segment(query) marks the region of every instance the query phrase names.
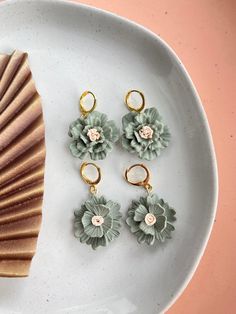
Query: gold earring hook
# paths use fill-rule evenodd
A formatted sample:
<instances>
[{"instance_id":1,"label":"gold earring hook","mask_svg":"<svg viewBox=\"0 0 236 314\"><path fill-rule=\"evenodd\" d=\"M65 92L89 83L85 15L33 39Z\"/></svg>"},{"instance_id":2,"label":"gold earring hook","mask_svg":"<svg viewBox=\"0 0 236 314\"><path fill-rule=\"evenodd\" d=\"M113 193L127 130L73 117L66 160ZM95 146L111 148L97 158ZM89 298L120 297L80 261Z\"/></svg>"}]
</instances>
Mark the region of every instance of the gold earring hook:
<instances>
[{"instance_id":1,"label":"gold earring hook","mask_svg":"<svg viewBox=\"0 0 236 314\"><path fill-rule=\"evenodd\" d=\"M125 178L127 182L133 185L138 186L144 187L148 192L151 192L152 188L151 184L149 183L150 177L150 173L147 167L143 164L135 164L133 165L127 169L126 168L125 174ZM140 167L145 170L146 174L146 176L143 181L138 181L136 182L130 181L129 177L129 173L133 168L137 168L135 167Z\"/></svg>"},{"instance_id":2,"label":"gold earring hook","mask_svg":"<svg viewBox=\"0 0 236 314\"><path fill-rule=\"evenodd\" d=\"M145 99L144 95L141 91L133 89L133 90L128 91L128 92L125 97L125 103L129 110L132 111L136 112L140 112L144 109L145 105ZM139 107L137 108L133 107L133 106L129 100L129 98L132 93L136 93L140 95L142 100L142 101Z\"/></svg>"},{"instance_id":3,"label":"gold earring hook","mask_svg":"<svg viewBox=\"0 0 236 314\"><path fill-rule=\"evenodd\" d=\"M93 111L96 107L97 100L96 99L95 95L90 91L86 91L84 92L83 92L80 98L79 103L80 109L82 116L86 116ZM84 106L83 99L84 101L84 98L88 95L92 95L93 99L93 104L91 108L90 109L86 109Z\"/></svg>"},{"instance_id":4,"label":"gold earring hook","mask_svg":"<svg viewBox=\"0 0 236 314\"><path fill-rule=\"evenodd\" d=\"M97 190L96 186L101 180L101 170L95 163L89 162L83 162L81 165L80 170L80 174L84 182L90 185L90 192L94 194L98 191ZM89 179L84 173L84 171L87 166L94 166L97 171L97 178L94 180Z\"/></svg>"}]
</instances>

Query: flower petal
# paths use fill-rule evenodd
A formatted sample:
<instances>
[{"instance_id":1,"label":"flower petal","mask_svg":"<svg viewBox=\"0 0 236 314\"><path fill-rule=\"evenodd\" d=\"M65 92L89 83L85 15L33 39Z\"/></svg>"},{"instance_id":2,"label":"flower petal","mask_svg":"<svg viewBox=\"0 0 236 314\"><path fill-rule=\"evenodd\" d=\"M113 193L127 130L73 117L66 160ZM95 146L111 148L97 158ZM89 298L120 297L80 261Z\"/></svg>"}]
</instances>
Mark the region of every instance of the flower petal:
<instances>
[{"instance_id":1,"label":"flower petal","mask_svg":"<svg viewBox=\"0 0 236 314\"><path fill-rule=\"evenodd\" d=\"M94 209L94 208L96 204L93 203L91 199L88 199L84 204L84 205L86 208L88 210L95 214Z\"/></svg>"},{"instance_id":2,"label":"flower petal","mask_svg":"<svg viewBox=\"0 0 236 314\"><path fill-rule=\"evenodd\" d=\"M145 216L148 212L147 208L145 207L141 204L136 208L134 218L134 220L138 222L143 221L145 218Z\"/></svg>"},{"instance_id":3,"label":"flower petal","mask_svg":"<svg viewBox=\"0 0 236 314\"><path fill-rule=\"evenodd\" d=\"M135 149L131 147L131 141L124 136L126 135L123 135L122 138L122 144L123 148L124 148L128 151L132 153L136 152L136 151Z\"/></svg>"},{"instance_id":4,"label":"flower petal","mask_svg":"<svg viewBox=\"0 0 236 314\"><path fill-rule=\"evenodd\" d=\"M94 215L95 214L89 211L86 211L83 216L81 220L84 227L84 228L91 224L92 219Z\"/></svg>"},{"instance_id":5,"label":"flower petal","mask_svg":"<svg viewBox=\"0 0 236 314\"><path fill-rule=\"evenodd\" d=\"M164 238L171 239L171 232L165 228L162 232L163 239Z\"/></svg>"},{"instance_id":6,"label":"flower petal","mask_svg":"<svg viewBox=\"0 0 236 314\"><path fill-rule=\"evenodd\" d=\"M124 132L125 130L125 137L128 139L133 139L134 135L134 125L135 124L131 123L125 128Z\"/></svg>"},{"instance_id":7,"label":"flower petal","mask_svg":"<svg viewBox=\"0 0 236 314\"><path fill-rule=\"evenodd\" d=\"M137 236L137 240L140 244L145 243L146 235L143 231L139 230L136 234Z\"/></svg>"},{"instance_id":8,"label":"flower petal","mask_svg":"<svg viewBox=\"0 0 236 314\"><path fill-rule=\"evenodd\" d=\"M126 127L132 122L134 122L134 118L137 114L135 112L131 112L127 114L124 116L123 115L122 122L123 129L124 131Z\"/></svg>"},{"instance_id":9,"label":"flower petal","mask_svg":"<svg viewBox=\"0 0 236 314\"><path fill-rule=\"evenodd\" d=\"M79 130L79 131L83 131L82 130L84 127L84 120L80 118L78 118L78 119L72 122L69 127L69 132L68 132L70 137L74 136L73 135L72 133L74 132L71 132L73 128L75 128Z\"/></svg>"},{"instance_id":10,"label":"flower petal","mask_svg":"<svg viewBox=\"0 0 236 314\"><path fill-rule=\"evenodd\" d=\"M105 159L107 155L107 151L103 150L105 151L103 151L96 153L90 153L90 158L93 160L101 160Z\"/></svg>"},{"instance_id":11,"label":"flower petal","mask_svg":"<svg viewBox=\"0 0 236 314\"><path fill-rule=\"evenodd\" d=\"M145 240L148 245L153 245L155 241L155 236L151 235L146 235L146 236Z\"/></svg>"},{"instance_id":12,"label":"flower petal","mask_svg":"<svg viewBox=\"0 0 236 314\"><path fill-rule=\"evenodd\" d=\"M93 238L90 243L92 247L93 251L94 250L98 249L96 248L99 247L100 244L98 243L100 242L99 239L100 238Z\"/></svg>"},{"instance_id":13,"label":"flower petal","mask_svg":"<svg viewBox=\"0 0 236 314\"><path fill-rule=\"evenodd\" d=\"M151 108L145 109L144 112L145 115L147 120L146 121L151 124L156 122L156 120L161 121L162 119L157 109L153 107Z\"/></svg>"},{"instance_id":14,"label":"flower petal","mask_svg":"<svg viewBox=\"0 0 236 314\"><path fill-rule=\"evenodd\" d=\"M126 220L126 222L130 227L131 232L134 233L140 230L139 225L139 223L134 221L133 218L134 217L128 217Z\"/></svg>"},{"instance_id":15,"label":"flower petal","mask_svg":"<svg viewBox=\"0 0 236 314\"><path fill-rule=\"evenodd\" d=\"M117 230L111 229L109 229L107 233L106 232L105 237L109 240L107 241L112 241L113 239L118 237L120 234L121 233Z\"/></svg>"},{"instance_id":16,"label":"flower petal","mask_svg":"<svg viewBox=\"0 0 236 314\"><path fill-rule=\"evenodd\" d=\"M99 246L106 246L107 242L107 240L105 236L98 238L91 238L89 242L86 243L89 244L90 244L95 251Z\"/></svg>"},{"instance_id":17,"label":"flower petal","mask_svg":"<svg viewBox=\"0 0 236 314\"><path fill-rule=\"evenodd\" d=\"M143 149L141 144L143 143L139 144L141 143L139 143L134 139L132 139L130 143L131 148L132 148L137 152L142 152L142 148Z\"/></svg>"},{"instance_id":18,"label":"flower petal","mask_svg":"<svg viewBox=\"0 0 236 314\"><path fill-rule=\"evenodd\" d=\"M70 145L69 147L71 152L73 156L78 158L83 159L87 152L85 147L84 149L86 150L79 150L77 146L77 141L73 141Z\"/></svg>"},{"instance_id":19,"label":"flower petal","mask_svg":"<svg viewBox=\"0 0 236 314\"><path fill-rule=\"evenodd\" d=\"M90 141L87 135L86 133L86 135L82 133L80 135L80 139L82 140L85 145L88 145L86 144L90 143Z\"/></svg>"},{"instance_id":20,"label":"flower petal","mask_svg":"<svg viewBox=\"0 0 236 314\"><path fill-rule=\"evenodd\" d=\"M162 139L164 139L168 144L169 140L170 142L171 134L169 130L168 126L164 125L163 131L161 135Z\"/></svg>"},{"instance_id":21,"label":"flower petal","mask_svg":"<svg viewBox=\"0 0 236 314\"><path fill-rule=\"evenodd\" d=\"M74 212L75 219L77 219L81 220L83 215L86 210L86 207L83 205L85 204L82 204L80 209L76 209Z\"/></svg>"},{"instance_id":22,"label":"flower petal","mask_svg":"<svg viewBox=\"0 0 236 314\"><path fill-rule=\"evenodd\" d=\"M159 231L155 230L155 238L160 242L164 242L165 238L162 233L163 232L157 232Z\"/></svg>"},{"instance_id":23,"label":"flower petal","mask_svg":"<svg viewBox=\"0 0 236 314\"><path fill-rule=\"evenodd\" d=\"M100 204L105 205L107 202L104 196L91 195L89 199L90 202L94 204L98 204L96 205Z\"/></svg>"},{"instance_id":24,"label":"flower petal","mask_svg":"<svg viewBox=\"0 0 236 314\"><path fill-rule=\"evenodd\" d=\"M104 246L104 247L108 244L107 237L104 235L103 237L99 238L100 246Z\"/></svg>"},{"instance_id":25,"label":"flower petal","mask_svg":"<svg viewBox=\"0 0 236 314\"><path fill-rule=\"evenodd\" d=\"M70 127L70 136L74 139L78 139L80 136L82 130L82 126L79 125L77 126Z\"/></svg>"},{"instance_id":26,"label":"flower petal","mask_svg":"<svg viewBox=\"0 0 236 314\"><path fill-rule=\"evenodd\" d=\"M106 217L109 212L109 210L106 206L99 204L98 205L94 205L93 211L95 214L96 215L104 217Z\"/></svg>"},{"instance_id":27,"label":"flower petal","mask_svg":"<svg viewBox=\"0 0 236 314\"><path fill-rule=\"evenodd\" d=\"M145 197L140 197L139 202L147 208L148 206L147 202L147 198Z\"/></svg>"},{"instance_id":28,"label":"flower petal","mask_svg":"<svg viewBox=\"0 0 236 314\"><path fill-rule=\"evenodd\" d=\"M174 222L176 220L175 213L176 215L176 211L166 203L165 203L162 198L160 201L162 205L162 206L164 209L164 213L167 218L168 221L170 222Z\"/></svg>"},{"instance_id":29,"label":"flower petal","mask_svg":"<svg viewBox=\"0 0 236 314\"><path fill-rule=\"evenodd\" d=\"M138 154L141 159L144 159L150 161L154 160L159 154L158 155L158 151L153 151L149 149L144 150L146 151L140 150L139 153L140 154Z\"/></svg>"},{"instance_id":30,"label":"flower petal","mask_svg":"<svg viewBox=\"0 0 236 314\"><path fill-rule=\"evenodd\" d=\"M175 229L175 227L169 223L167 223L166 228L166 229L170 231L174 231Z\"/></svg>"},{"instance_id":31,"label":"flower petal","mask_svg":"<svg viewBox=\"0 0 236 314\"><path fill-rule=\"evenodd\" d=\"M106 141L102 143L98 143L94 145L93 146L92 148L91 146L91 153L99 153L105 151L107 147L107 143Z\"/></svg>"},{"instance_id":32,"label":"flower petal","mask_svg":"<svg viewBox=\"0 0 236 314\"><path fill-rule=\"evenodd\" d=\"M81 222L82 221L75 221L74 224L74 234L76 238L80 238L81 236L84 232L84 228Z\"/></svg>"},{"instance_id":33,"label":"flower petal","mask_svg":"<svg viewBox=\"0 0 236 314\"><path fill-rule=\"evenodd\" d=\"M105 124L103 128L103 134L105 138L110 140L112 137L113 130L111 126L107 124Z\"/></svg>"},{"instance_id":34,"label":"flower petal","mask_svg":"<svg viewBox=\"0 0 236 314\"><path fill-rule=\"evenodd\" d=\"M121 226L120 220L114 219L112 221L112 229L114 230L118 230L122 227Z\"/></svg>"},{"instance_id":35,"label":"flower petal","mask_svg":"<svg viewBox=\"0 0 236 314\"><path fill-rule=\"evenodd\" d=\"M155 229L157 232L161 232L165 229L167 221L166 217L164 216L159 216L157 219L155 224L154 225Z\"/></svg>"},{"instance_id":36,"label":"flower petal","mask_svg":"<svg viewBox=\"0 0 236 314\"><path fill-rule=\"evenodd\" d=\"M161 205L157 203L158 204L150 205L149 208L149 212L153 214L157 217L158 217L158 216L163 214L165 210Z\"/></svg>"},{"instance_id":37,"label":"flower petal","mask_svg":"<svg viewBox=\"0 0 236 314\"><path fill-rule=\"evenodd\" d=\"M87 242L90 238L87 234L83 233L80 237L80 242L83 243Z\"/></svg>"},{"instance_id":38,"label":"flower petal","mask_svg":"<svg viewBox=\"0 0 236 314\"><path fill-rule=\"evenodd\" d=\"M141 198L138 200L132 200L131 208L134 208L137 209L135 208L139 206L141 202L140 203Z\"/></svg>"},{"instance_id":39,"label":"flower petal","mask_svg":"<svg viewBox=\"0 0 236 314\"><path fill-rule=\"evenodd\" d=\"M112 228L113 226L113 222L111 217L107 216L104 218L104 221L101 227L102 227L103 231L104 234L108 232L108 230Z\"/></svg>"},{"instance_id":40,"label":"flower petal","mask_svg":"<svg viewBox=\"0 0 236 314\"><path fill-rule=\"evenodd\" d=\"M109 200L106 205L107 208L109 208L109 215L114 219L120 219L122 216L120 212L119 213L120 208L120 204L116 202L114 202L110 200Z\"/></svg>"},{"instance_id":41,"label":"flower petal","mask_svg":"<svg viewBox=\"0 0 236 314\"><path fill-rule=\"evenodd\" d=\"M164 128L165 124L163 122L157 121L156 120L155 124L151 124L153 125L151 126L154 131L154 135L156 139L160 136L160 132L161 134L164 130Z\"/></svg>"},{"instance_id":42,"label":"flower petal","mask_svg":"<svg viewBox=\"0 0 236 314\"><path fill-rule=\"evenodd\" d=\"M145 114L141 113L137 114L135 117L135 121L139 124L144 125L146 122L146 118Z\"/></svg>"},{"instance_id":43,"label":"flower petal","mask_svg":"<svg viewBox=\"0 0 236 314\"><path fill-rule=\"evenodd\" d=\"M159 198L158 197L155 193L152 193L148 195L147 198L147 203L150 207L150 205L154 205L158 203L159 202Z\"/></svg>"},{"instance_id":44,"label":"flower petal","mask_svg":"<svg viewBox=\"0 0 236 314\"><path fill-rule=\"evenodd\" d=\"M92 126L99 126L101 127L106 123L107 119L108 119L106 114L96 111L91 112L87 117L86 120L86 124Z\"/></svg>"},{"instance_id":45,"label":"flower petal","mask_svg":"<svg viewBox=\"0 0 236 314\"><path fill-rule=\"evenodd\" d=\"M102 237L103 235L103 231L101 227L102 226L95 226L91 224L89 225L84 228L84 232L89 236L93 238L96 237Z\"/></svg>"},{"instance_id":46,"label":"flower petal","mask_svg":"<svg viewBox=\"0 0 236 314\"><path fill-rule=\"evenodd\" d=\"M136 139L138 143L141 143L143 140L140 136L138 132L136 131L134 131L134 134Z\"/></svg>"},{"instance_id":47,"label":"flower petal","mask_svg":"<svg viewBox=\"0 0 236 314\"><path fill-rule=\"evenodd\" d=\"M154 225L150 226L149 226L144 222L146 221L142 221L139 226L142 231L146 234L149 234L154 236L155 234L155 230Z\"/></svg>"},{"instance_id":48,"label":"flower petal","mask_svg":"<svg viewBox=\"0 0 236 314\"><path fill-rule=\"evenodd\" d=\"M116 126L114 121L113 120L109 120L104 126L103 131L103 135L104 133L105 138L114 143L118 140L120 136L120 132L118 128Z\"/></svg>"}]
</instances>

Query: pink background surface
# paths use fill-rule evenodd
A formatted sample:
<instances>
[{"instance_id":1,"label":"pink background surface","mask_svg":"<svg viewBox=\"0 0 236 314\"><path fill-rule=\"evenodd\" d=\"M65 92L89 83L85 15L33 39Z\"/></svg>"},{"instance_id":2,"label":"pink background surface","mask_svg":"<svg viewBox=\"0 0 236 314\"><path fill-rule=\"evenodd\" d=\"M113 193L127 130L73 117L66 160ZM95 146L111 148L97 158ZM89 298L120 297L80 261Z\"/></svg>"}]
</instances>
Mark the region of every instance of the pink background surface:
<instances>
[{"instance_id":1,"label":"pink background surface","mask_svg":"<svg viewBox=\"0 0 236 314\"><path fill-rule=\"evenodd\" d=\"M236 313L236 272L235 268L236 256L235 232L236 228L236 184L232 184L236 174L236 71L236 0L99 0L82 0L81 2L114 12L137 22L143 25L162 37L176 52L186 67L199 93L206 111L212 132L218 161L220 189L218 209L216 219L209 243L199 266L192 280L183 294L167 313L170 314L232 314Z\"/></svg>"}]
</instances>

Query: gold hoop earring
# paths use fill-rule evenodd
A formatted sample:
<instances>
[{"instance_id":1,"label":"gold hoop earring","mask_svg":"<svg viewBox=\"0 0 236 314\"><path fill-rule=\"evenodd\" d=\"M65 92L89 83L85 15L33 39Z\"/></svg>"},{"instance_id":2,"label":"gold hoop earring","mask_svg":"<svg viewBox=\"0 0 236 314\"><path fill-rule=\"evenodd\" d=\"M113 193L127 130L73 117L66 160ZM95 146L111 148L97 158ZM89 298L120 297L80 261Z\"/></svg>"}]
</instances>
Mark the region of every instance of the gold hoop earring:
<instances>
[{"instance_id":1,"label":"gold hoop earring","mask_svg":"<svg viewBox=\"0 0 236 314\"><path fill-rule=\"evenodd\" d=\"M163 242L167 239L171 238L171 232L175 230L175 229L172 223L176 220L175 216L176 212L168 203L158 197L157 194L152 193L152 187L150 183L150 172L146 166L142 164L134 164L125 171L125 180L130 184L143 187L147 191L147 195L144 197L140 197L140 199L132 201L128 211L126 222L130 228L130 231L136 236L139 243L145 243L149 245L153 245L156 240L162 242ZM129 177L130 171L136 168L142 168L145 172L145 178L139 181L131 181Z\"/></svg>"},{"instance_id":2,"label":"gold hoop earring","mask_svg":"<svg viewBox=\"0 0 236 314\"><path fill-rule=\"evenodd\" d=\"M95 95L90 91L86 91L82 93L79 101L79 105L81 116L76 120L70 124L69 129L69 136L73 139L69 147L71 152L74 157L82 159L89 155L92 160L100 160L105 159L107 155L112 149L114 143L118 141L120 134L120 132L113 120L109 120L106 114L95 110L97 105L97 101ZM87 96L92 96L92 103L89 109L86 109L84 102Z\"/></svg>"},{"instance_id":3,"label":"gold hoop earring","mask_svg":"<svg viewBox=\"0 0 236 314\"><path fill-rule=\"evenodd\" d=\"M153 107L143 110L145 107L145 98L143 93L138 90L134 89L127 92L125 99L125 104L130 111L131 112L122 117L123 134L122 137L122 144L123 148L129 152L137 155L141 159L148 160L152 160L159 156L164 149L168 146L171 137L168 126L163 122L162 118L156 108ZM141 102L137 108L134 105L129 98L134 94L138 94L141 98Z\"/></svg>"},{"instance_id":4,"label":"gold hoop earring","mask_svg":"<svg viewBox=\"0 0 236 314\"><path fill-rule=\"evenodd\" d=\"M121 226L120 222L121 218L120 208L120 204L111 200L107 200L104 196L97 196L97 186L101 180L101 171L99 167L94 163L88 162L83 162L80 168L80 173L81 177L85 183L89 185L90 196L79 209L74 212L75 219L74 221L75 237L79 239L81 243L85 243L92 246L93 250L100 246L106 246L112 241L119 236L120 232L119 231ZM90 166L95 168L97 172L97 177L94 179L90 179L85 173L86 168Z\"/></svg>"}]
</instances>

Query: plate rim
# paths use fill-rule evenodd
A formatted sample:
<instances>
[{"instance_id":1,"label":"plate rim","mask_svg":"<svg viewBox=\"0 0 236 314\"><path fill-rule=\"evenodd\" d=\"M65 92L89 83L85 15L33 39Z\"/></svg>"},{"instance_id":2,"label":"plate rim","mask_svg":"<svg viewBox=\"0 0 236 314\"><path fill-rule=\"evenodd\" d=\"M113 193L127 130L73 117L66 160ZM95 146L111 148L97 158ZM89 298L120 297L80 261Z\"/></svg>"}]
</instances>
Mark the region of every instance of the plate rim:
<instances>
[{"instance_id":1,"label":"plate rim","mask_svg":"<svg viewBox=\"0 0 236 314\"><path fill-rule=\"evenodd\" d=\"M209 218L209 222L203 242L201 246L198 250L189 272L188 273L182 283L167 303L162 311L164 313L173 305L182 294L193 277L205 251L212 231L217 210L219 190L219 183L217 162L213 139L211 131L205 110L203 104L195 86L187 70L179 57L175 51L165 40L155 33L141 24L112 12L90 5L78 2L74 2L77 0L4 0L0 2L0 9L4 10L4 7L14 6L16 4L22 3L26 4L35 3L42 3L50 5L61 5L67 7L73 7L77 10L85 10L96 15L103 15L106 19L107 17L123 23L137 31L141 32L160 44L168 51L176 63L176 65L188 83L191 92L194 98L206 130L208 144L209 148L211 168L213 179L213 191L211 209L211 213Z\"/></svg>"}]
</instances>

